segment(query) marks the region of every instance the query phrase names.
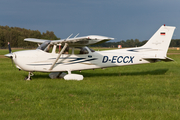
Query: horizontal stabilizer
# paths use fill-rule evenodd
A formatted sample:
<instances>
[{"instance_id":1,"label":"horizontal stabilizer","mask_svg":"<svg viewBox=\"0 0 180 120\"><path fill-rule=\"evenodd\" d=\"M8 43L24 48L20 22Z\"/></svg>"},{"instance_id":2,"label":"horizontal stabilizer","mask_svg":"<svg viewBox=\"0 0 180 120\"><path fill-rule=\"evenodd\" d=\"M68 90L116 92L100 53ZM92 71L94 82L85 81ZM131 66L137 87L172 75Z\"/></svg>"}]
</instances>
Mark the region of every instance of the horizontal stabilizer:
<instances>
[{"instance_id":1,"label":"horizontal stabilizer","mask_svg":"<svg viewBox=\"0 0 180 120\"><path fill-rule=\"evenodd\" d=\"M151 57L147 58L142 58L145 60L159 60L167 62L174 61L174 60L168 57L160 58L154 57Z\"/></svg>"},{"instance_id":2,"label":"horizontal stabilizer","mask_svg":"<svg viewBox=\"0 0 180 120\"><path fill-rule=\"evenodd\" d=\"M168 57L167 56L165 60L162 60L166 62L173 61L174 61L174 60Z\"/></svg>"}]
</instances>

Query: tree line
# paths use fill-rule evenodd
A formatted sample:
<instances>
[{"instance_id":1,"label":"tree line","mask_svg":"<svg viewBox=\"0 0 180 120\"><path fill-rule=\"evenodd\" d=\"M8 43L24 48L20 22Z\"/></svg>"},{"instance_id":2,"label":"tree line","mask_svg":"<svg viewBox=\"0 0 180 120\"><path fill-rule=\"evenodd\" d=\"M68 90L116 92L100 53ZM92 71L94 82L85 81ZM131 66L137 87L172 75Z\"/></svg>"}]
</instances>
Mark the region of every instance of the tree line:
<instances>
[{"instance_id":1,"label":"tree line","mask_svg":"<svg viewBox=\"0 0 180 120\"><path fill-rule=\"evenodd\" d=\"M15 27L4 26L0 26L0 48L7 48L7 43L10 42L11 46L11 47L15 47L32 48L37 47L37 44L35 43L29 42L25 42L24 39L27 38L36 38L41 39L56 40L61 38L57 38L53 31L46 31L46 33L41 33L40 31L36 30L32 30L23 28ZM147 41L148 40L140 41L137 39L129 39L127 40L122 40L118 42L107 42L99 44L93 45L90 46L93 47L112 47L116 48L119 44L120 45L125 48L126 47L138 47L144 45ZM170 42L170 47L180 47L180 39L172 39L171 44Z\"/></svg>"},{"instance_id":2,"label":"tree line","mask_svg":"<svg viewBox=\"0 0 180 120\"><path fill-rule=\"evenodd\" d=\"M43 39L56 40L61 38L57 38L53 31L48 31L41 33L40 31L36 30L32 30L23 28L15 27L4 26L0 26L0 48L7 47L7 43L10 42L12 48L13 47L34 47L38 45L36 43L28 42L24 42L24 39L27 38L34 38Z\"/></svg>"}]
</instances>

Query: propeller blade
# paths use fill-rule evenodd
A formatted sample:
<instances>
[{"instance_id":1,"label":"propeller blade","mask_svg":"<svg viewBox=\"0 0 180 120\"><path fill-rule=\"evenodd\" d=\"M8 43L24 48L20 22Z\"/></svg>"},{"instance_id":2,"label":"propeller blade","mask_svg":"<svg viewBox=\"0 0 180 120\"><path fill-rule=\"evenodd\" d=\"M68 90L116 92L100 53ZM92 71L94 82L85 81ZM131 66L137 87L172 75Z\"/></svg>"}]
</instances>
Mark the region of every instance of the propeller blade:
<instances>
[{"instance_id":1,"label":"propeller blade","mask_svg":"<svg viewBox=\"0 0 180 120\"><path fill-rule=\"evenodd\" d=\"M12 65L14 67L13 57L12 59L11 57Z\"/></svg>"},{"instance_id":2,"label":"propeller blade","mask_svg":"<svg viewBox=\"0 0 180 120\"><path fill-rule=\"evenodd\" d=\"M3 55L6 57L13 58L13 53L10 53L8 54Z\"/></svg>"},{"instance_id":3,"label":"propeller blade","mask_svg":"<svg viewBox=\"0 0 180 120\"><path fill-rule=\"evenodd\" d=\"M3 56L10 58L11 58L12 64L12 66L14 66L13 57L13 53L8 53L10 54L6 54Z\"/></svg>"}]
</instances>

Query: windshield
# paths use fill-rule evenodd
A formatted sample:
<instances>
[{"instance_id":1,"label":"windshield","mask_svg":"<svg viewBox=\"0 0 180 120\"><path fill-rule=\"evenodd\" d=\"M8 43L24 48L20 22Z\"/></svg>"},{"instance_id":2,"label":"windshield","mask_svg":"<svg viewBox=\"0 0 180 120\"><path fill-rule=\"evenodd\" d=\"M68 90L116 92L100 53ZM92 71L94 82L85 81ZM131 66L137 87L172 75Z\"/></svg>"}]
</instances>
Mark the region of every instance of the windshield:
<instances>
[{"instance_id":1,"label":"windshield","mask_svg":"<svg viewBox=\"0 0 180 120\"><path fill-rule=\"evenodd\" d=\"M88 47L91 52L95 52L96 51Z\"/></svg>"},{"instance_id":2,"label":"windshield","mask_svg":"<svg viewBox=\"0 0 180 120\"><path fill-rule=\"evenodd\" d=\"M44 51L50 43L52 41L47 41L45 42L38 47L37 49L43 50Z\"/></svg>"}]
</instances>

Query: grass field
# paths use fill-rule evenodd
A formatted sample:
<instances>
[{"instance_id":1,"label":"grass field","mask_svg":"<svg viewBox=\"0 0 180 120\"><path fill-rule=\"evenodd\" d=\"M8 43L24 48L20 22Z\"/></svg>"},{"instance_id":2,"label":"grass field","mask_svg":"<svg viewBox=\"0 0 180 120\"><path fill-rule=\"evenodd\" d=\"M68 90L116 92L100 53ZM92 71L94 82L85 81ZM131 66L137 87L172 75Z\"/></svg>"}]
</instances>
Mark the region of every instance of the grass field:
<instances>
[{"instance_id":1,"label":"grass field","mask_svg":"<svg viewBox=\"0 0 180 120\"><path fill-rule=\"evenodd\" d=\"M0 50L0 119L11 120L30 120L35 119L39 120L62 119L75 119L95 120L93 119L102 120L148 120L175 120L180 119L180 55L180 51L170 49L167 56L175 60L174 62L160 62L156 63L139 65L108 68L103 70L99 69L94 70L87 70L80 72L73 72L84 75L84 81L66 81L62 79L51 79L48 77L48 73L35 72L32 81L23 81L24 77L29 73L23 71L19 71L14 67L12 67L11 60L2 56L8 52L8 50Z\"/></svg>"}]
</instances>

